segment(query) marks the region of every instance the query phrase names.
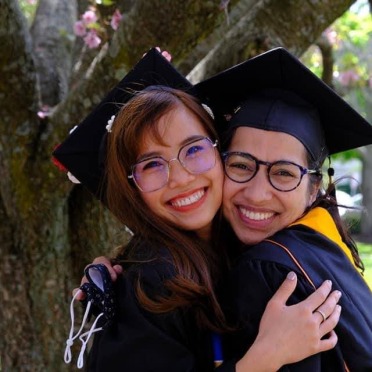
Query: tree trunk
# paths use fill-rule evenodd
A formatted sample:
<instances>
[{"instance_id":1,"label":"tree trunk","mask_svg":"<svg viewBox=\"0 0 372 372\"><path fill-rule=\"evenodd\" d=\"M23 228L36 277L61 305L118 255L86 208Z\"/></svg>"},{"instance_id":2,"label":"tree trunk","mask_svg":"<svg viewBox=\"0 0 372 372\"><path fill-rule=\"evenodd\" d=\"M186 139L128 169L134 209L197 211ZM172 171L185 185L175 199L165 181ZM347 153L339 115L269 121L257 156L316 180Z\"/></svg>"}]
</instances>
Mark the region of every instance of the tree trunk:
<instances>
[{"instance_id":1,"label":"tree trunk","mask_svg":"<svg viewBox=\"0 0 372 372\"><path fill-rule=\"evenodd\" d=\"M365 209L365 213L363 215L361 225L361 231L363 238L369 240L367 241L372 241L372 146L368 146L362 149L364 150L363 154L362 188L363 200L363 205ZM366 113L367 119L371 124L372 120L372 93L370 88L366 88L364 93L366 98Z\"/></svg>"},{"instance_id":2,"label":"tree trunk","mask_svg":"<svg viewBox=\"0 0 372 372\"><path fill-rule=\"evenodd\" d=\"M362 235L368 239L368 241L372 241L372 146L369 146L365 151L363 162L362 186L363 200L363 205L365 208L366 212L362 220L361 227L361 231ZM372 80L370 80L369 88L364 89L364 95L366 98L366 116L368 121L372 124ZM368 56L372 51L372 41L369 40L367 50ZM372 0L369 1L370 7L370 14L372 17ZM372 62L369 65L370 70L372 67Z\"/></svg>"},{"instance_id":3,"label":"tree trunk","mask_svg":"<svg viewBox=\"0 0 372 372\"><path fill-rule=\"evenodd\" d=\"M362 214L361 227L361 232L363 239L370 241L372 240L372 146L369 146L364 149L362 179L362 183L363 205L366 211Z\"/></svg>"},{"instance_id":4,"label":"tree trunk","mask_svg":"<svg viewBox=\"0 0 372 372\"><path fill-rule=\"evenodd\" d=\"M200 61L197 68L199 78L213 73L270 47L282 45L299 54L318 38L322 30L347 9L352 2L344 0L312 1L230 1L228 13L219 8L220 1L178 0L157 0L117 1L117 5L126 4L124 20L112 39L97 52L81 49L76 53L79 44L72 35L72 26L76 17L77 4L72 0L42 0L30 33L16 0L0 0L0 147L0 284L1 353L0 371L52 371L67 370L63 365L64 344L69 330L69 305L72 289L78 285L85 264L98 255L108 252L126 239L126 235L96 200L79 186L72 186L60 172L51 164L50 155L54 146L64 139L69 129L81 120L104 95L150 47L158 45L172 52L176 63L186 73ZM85 61L80 69L72 63Z\"/></svg>"}]
</instances>

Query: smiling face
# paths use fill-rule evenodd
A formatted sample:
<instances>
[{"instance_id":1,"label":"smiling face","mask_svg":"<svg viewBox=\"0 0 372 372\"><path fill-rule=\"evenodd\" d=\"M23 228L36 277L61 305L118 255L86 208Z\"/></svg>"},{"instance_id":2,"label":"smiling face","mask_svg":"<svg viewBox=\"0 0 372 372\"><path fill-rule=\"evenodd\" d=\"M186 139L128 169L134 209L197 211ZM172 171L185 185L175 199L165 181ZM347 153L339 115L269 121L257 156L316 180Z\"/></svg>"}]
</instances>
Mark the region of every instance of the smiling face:
<instances>
[{"instance_id":1,"label":"smiling face","mask_svg":"<svg viewBox=\"0 0 372 372\"><path fill-rule=\"evenodd\" d=\"M300 217L308 206L314 201L317 189L310 193L309 181L309 175L305 175L297 188L289 192L282 192L277 190L270 185L267 174L267 169L266 165L260 165L260 169L254 178L245 183L236 183L225 176L223 199L223 211L225 216L230 223L239 240L246 244L251 245L259 242L286 227ZM307 168L306 151L302 143L292 136L285 133L269 131L247 127L238 127L235 133L228 150L246 152L263 161L272 162L283 160L292 162Z\"/></svg>"},{"instance_id":2,"label":"smiling face","mask_svg":"<svg viewBox=\"0 0 372 372\"><path fill-rule=\"evenodd\" d=\"M153 210L157 215L185 230L194 231L201 237L206 239L210 238L211 227L213 218L221 205L223 180L223 168L216 148L216 163L211 169L201 174L192 174L183 167L178 160L172 160L178 156L180 148L186 144L202 137L208 137L208 134L201 123L193 113L181 104L175 109L161 117L157 124L159 133L162 139L161 144L148 132L143 134L137 159L146 159L148 155L161 157L167 161L171 159L168 183L163 187L157 190L149 192L140 192L141 197L149 208Z\"/></svg>"}]
</instances>

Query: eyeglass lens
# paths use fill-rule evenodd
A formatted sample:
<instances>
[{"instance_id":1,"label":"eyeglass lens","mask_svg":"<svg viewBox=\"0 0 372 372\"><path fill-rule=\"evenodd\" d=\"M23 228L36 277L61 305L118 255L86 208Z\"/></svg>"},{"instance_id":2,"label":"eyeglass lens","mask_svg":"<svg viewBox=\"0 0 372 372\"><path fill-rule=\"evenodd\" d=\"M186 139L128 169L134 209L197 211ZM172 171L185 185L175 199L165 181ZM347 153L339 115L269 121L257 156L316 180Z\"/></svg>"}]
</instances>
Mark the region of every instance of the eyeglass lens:
<instances>
[{"instance_id":1,"label":"eyeglass lens","mask_svg":"<svg viewBox=\"0 0 372 372\"><path fill-rule=\"evenodd\" d=\"M299 165L284 161L275 162L271 164L258 161L258 160L246 153L242 154L227 153L224 158L225 162L225 171L227 176L232 180L239 183L247 182L254 178L258 171L260 163L268 165L268 176L270 184L276 189L282 191L290 191L296 188L301 182L303 175L303 168Z\"/></svg>"},{"instance_id":2,"label":"eyeglass lens","mask_svg":"<svg viewBox=\"0 0 372 372\"><path fill-rule=\"evenodd\" d=\"M216 144L212 143L210 139L206 137L203 137L180 148L177 158L173 159L167 161L161 157L154 157L141 161L134 166L132 174L135 182L141 191L145 192L149 192L157 190L161 188L167 184L169 176L169 172L170 162L177 159L186 170L192 174L199 174L207 171L214 167L216 160L216 153L214 148Z\"/></svg>"}]
</instances>

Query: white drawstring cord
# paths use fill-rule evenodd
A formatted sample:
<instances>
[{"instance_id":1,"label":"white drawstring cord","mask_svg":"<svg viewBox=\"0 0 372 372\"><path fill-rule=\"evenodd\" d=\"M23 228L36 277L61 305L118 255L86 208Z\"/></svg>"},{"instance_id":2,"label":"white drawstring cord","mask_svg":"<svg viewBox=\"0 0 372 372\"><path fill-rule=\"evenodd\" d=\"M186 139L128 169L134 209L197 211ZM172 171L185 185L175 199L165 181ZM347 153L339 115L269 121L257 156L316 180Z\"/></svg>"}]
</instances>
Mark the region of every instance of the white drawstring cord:
<instances>
[{"instance_id":1,"label":"white drawstring cord","mask_svg":"<svg viewBox=\"0 0 372 372\"><path fill-rule=\"evenodd\" d=\"M70 327L69 337L66 341L66 347L65 349L64 360L67 365L71 362L72 358L71 348L73 344L75 339L80 335L86 323L89 313L91 305L91 301L88 301L87 305L80 328L74 336L74 324L75 320L74 313L74 302L80 290L75 293L72 299L70 306L71 328ZM84 333L79 337L82 342L82 347L79 355L78 362L78 368L83 368L83 355L90 337L92 333L102 330L102 328L95 328L98 319L104 314L102 313L97 316L97 317L90 330ZM86 342L81 337L87 336Z\"/></svg>"},{"instance_id":2,"label":"white drawstring cord","mask_svg":"<svg viewBox=\"0 0 372 372\"><path fill-rule=\"evenodd\" d=\"M90 330L80 335L79 339L81 340L82 344L81 351L80 351L77 363L77 366L80 370L83 366L84 362L84 353L91 336L96 332L100 331L104 328L100 327L96 328L96 325L100 317L104 315L103 313L100 313L95 320ZM85 339L83 338L86 337Z\"/></svg>"},{"instance_id":3,"label":"white drawstring cord","mask_svg":"<svg viewBox=\"0 0 372 372\"><path fill-rule=\"evenodd\" d=\"M67 365L72 361L72 354L71 349L74 342L78 337L82 344L77 362L77 368L82 369L84 362L84 354L91 336L95 333L102 330L105 325L114 317L115 311L114 294L111 287L112 282L107 268L103 264L89 265L84 271L88 281L87 283L83 284L73 297L70 306L71 326L68 339L66 340L66 344L64 356L64 360ZM77 296L80 292L84 292L87 299L87 304L81 325L77 333L74 335L75 316L74 313L74 302ZM96 318L89 330L83 333L92 306L102 311ZM105 324L101 327L97 327L98 321L105 314Z\"/></svg>"},{"instance_id":4,"label":"white drawstring cord","mask_svg":"<svg viewBox=\"0 0 372 372\"><path fill-rule=\"evenodd\" d=\"M79 290L74 295L70 304L70 308L71 326L69 334L69 338L66 341L66 346L65 350L64 359L65 363L70 363L72 358L71 352L71 348L75 339L79 336L82 331L83 327L85 326L86 320L88 316L91 304L92 303L88 302L84 315L82 323L80 328L78 332L74 336L74 324L75 320L74 315L74 302L80 290Z\"/></svg>"}]
</instances>

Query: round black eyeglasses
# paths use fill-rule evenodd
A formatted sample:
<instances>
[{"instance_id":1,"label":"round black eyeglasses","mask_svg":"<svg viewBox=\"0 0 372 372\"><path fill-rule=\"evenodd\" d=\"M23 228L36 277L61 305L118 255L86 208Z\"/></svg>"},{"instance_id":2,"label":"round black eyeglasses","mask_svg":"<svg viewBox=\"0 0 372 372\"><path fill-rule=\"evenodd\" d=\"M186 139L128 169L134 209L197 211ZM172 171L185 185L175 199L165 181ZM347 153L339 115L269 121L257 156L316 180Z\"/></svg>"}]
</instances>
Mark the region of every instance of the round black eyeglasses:
<instances>
[{"instance_id":1,"label":"round black eyeglasses","mask_svg":"<svg viewBox=\"0 0 372 372\"><path fill-rule=\"evenodd\" d=\"M225 175L234 182L241 183L248 182L254 178L258 172L260 165L264 165L267 166L267 174L269 182L273 188L279 191L288 192L297 188L300 184L304 175L309 174L313 174L321 176L321 171L314 169L308 169L290 161L277 161L272 163L259 160L249 153L241 152L224 152L222 156L224 163Z\"/></svg>"}]
</instances>

